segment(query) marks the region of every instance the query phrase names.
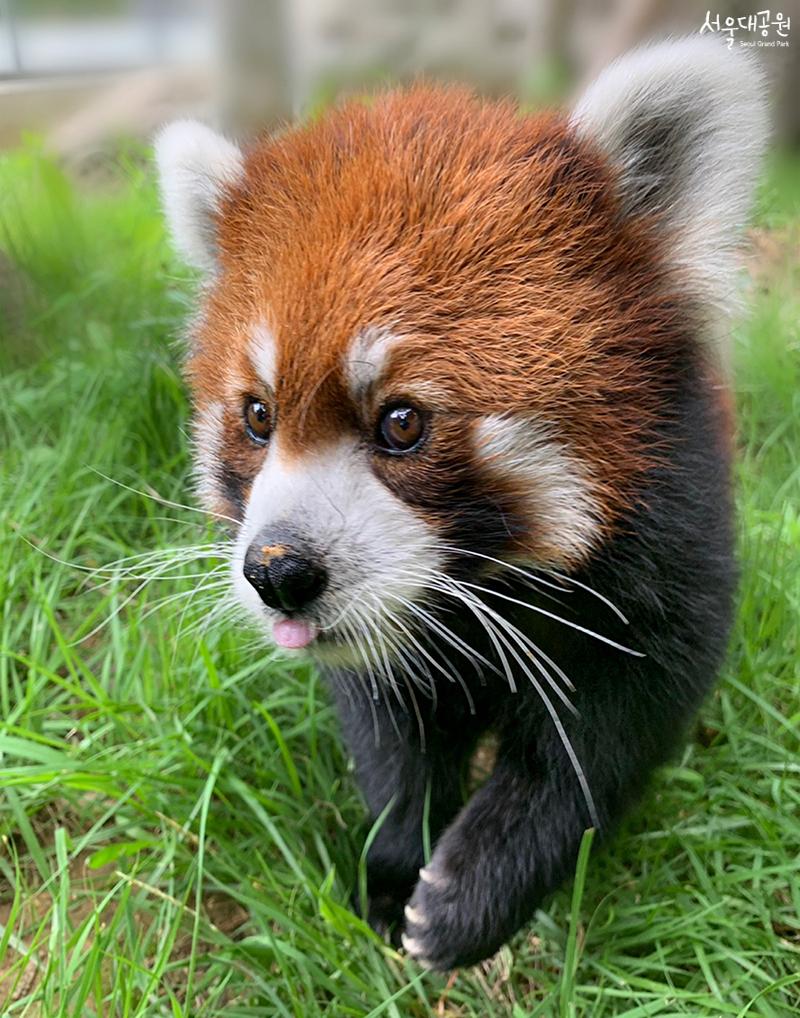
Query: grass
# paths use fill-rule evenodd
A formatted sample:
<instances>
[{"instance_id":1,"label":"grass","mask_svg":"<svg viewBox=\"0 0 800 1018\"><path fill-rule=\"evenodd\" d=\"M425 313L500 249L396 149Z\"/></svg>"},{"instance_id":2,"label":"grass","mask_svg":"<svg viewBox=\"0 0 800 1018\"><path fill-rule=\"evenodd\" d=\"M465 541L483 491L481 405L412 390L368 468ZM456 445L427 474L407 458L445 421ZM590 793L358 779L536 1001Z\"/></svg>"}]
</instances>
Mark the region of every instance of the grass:
<instances>
[{"instance_id":1,"label":"grass","mask_svg":"<svg viewBox=\"0 0 800 1018\"><path fill-rule=\"evenodd\" d=\"M752 309L735 336L740 419L738 485L741 585L737 626L722 679L679 759L658 773L649 796L609 851L582 852L578 875L494 961L449 978L422 973L376 938L347 907L368 830L324 689L311 669L271 657L238 625L197 627L216 594L210 587L187 612L184 592L210 582L210 560L183 558L171 572L137 592L138 582L84 572L127 556L214 540L201 515L155 502L146 491L179 503L187 501L186 402L174 338L191 303L189 281L167 252L149 173L134 156L121 160L114 186L76 188L33 149L0 161L0 430L3 462L0 477L0 1014L34 1016L481 1016L760 1016L778 1018L800 1013L800 712L798 704L798 547L800 543L800 268L790 257L800 238L800 163L776 157L760 195Z\"/></svg>"}]
</instances>

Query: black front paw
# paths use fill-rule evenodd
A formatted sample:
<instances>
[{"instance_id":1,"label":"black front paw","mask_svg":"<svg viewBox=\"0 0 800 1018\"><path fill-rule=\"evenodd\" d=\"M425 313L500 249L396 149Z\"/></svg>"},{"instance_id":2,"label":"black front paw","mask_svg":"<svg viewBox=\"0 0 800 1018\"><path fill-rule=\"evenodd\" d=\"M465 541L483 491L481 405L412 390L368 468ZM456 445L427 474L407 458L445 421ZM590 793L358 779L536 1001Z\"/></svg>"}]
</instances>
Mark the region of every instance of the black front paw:
<instances>
[{"instance_id":1,"label":"black front paw","mask_svg":"<svg viewBox=\"0 0 800 1018\"><path fill-rule=\"evenodd\" d=\"M439 861L436 853L428 866L420 870L419 880L409 903L404 909L405 927L401 940L407 952L423 967L443 971L475 964L495 953L503 941L493 920L490 900L474 880L475 874L456 874L446 866L446 860Z\"/></svg>"}]
</instances>

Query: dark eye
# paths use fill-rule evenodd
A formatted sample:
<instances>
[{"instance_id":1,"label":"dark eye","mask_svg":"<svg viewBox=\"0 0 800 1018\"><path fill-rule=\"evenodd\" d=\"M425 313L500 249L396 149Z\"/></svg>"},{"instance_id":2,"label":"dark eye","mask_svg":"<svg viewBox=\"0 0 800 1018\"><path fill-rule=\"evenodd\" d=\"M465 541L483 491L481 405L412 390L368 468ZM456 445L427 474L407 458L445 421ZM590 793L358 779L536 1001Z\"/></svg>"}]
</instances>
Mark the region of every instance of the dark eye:
<instances>
[{"instance_id":1,"label":"dark eye","mask_svg":"<svg viewBox=\"0 0 800 1018\"><path fill-rule=\"evenodd\" d=\"M396 454L409 452L417 447L425 435L426 423L423 413L412 406L401 406L393 406L385 411L379 421L377 438L379 446L385 450Z\"/></svg>"},{"instance_id":2,"label":"dark eye","mask_svg":"<svg viewBox=\"0 0 800 1018\"><path fill-rule=\"evenodd\" d=\"M249 437L258 445L265 445L268 441L271 428L271 419L268 406L262 400L249 399L245 407L245 429Z\"/></svg>"}]
</instances>

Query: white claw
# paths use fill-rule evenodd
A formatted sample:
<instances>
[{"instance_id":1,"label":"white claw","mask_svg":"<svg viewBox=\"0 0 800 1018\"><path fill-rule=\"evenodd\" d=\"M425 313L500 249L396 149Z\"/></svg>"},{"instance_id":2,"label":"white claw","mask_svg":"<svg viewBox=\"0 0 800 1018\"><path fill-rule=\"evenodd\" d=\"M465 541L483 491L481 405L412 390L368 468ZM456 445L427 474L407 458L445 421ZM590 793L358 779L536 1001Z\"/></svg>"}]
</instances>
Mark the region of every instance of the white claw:
<instances>
[{"instance_id":1,"label":"white claw","mask_svg":"<svg viewBox=\"0 0 800 1018\"><path fill-rule=\"evenodd\" d=\"M423 913L415 907L407 903L404 910L405 917L408 922L415 925L425 926L425 918Z\"/></svg>"},{"instance_id":2,"label":"white claw","mask_svg":"<svg viewBox=\"0 0 800 1018\"><path fill-rule=\"evenodd\" d=\"M419 953L421 950L420 942L415 939L403 934L401 938L402 945L408 954L414 959L417 964L426 969L430 969L433 967L430 961Z\"/></svg>"},{"instance_id":3,"label":"white claw","mask_svg":"<svg viewBox=\"0 0 800 1018\"><path fill-rule=\"evenodd\" d=\"M419 870L419 878L424 882L434 887L443 887L447 882L445 878L435 873L429 865L428 867L424 867Z\"/></svg>"},{"instance_id":4,"label":"white claw","mask_svg":"<svg viewBox=\"0 0 800 1018\"><path fill-rule=\"evenodd\" d=\"M405 934L402 934L401 939L402 944L409 955L416 956L421 952L421 944L414 938L410 937Z\"/></svg>"}]
</instances>

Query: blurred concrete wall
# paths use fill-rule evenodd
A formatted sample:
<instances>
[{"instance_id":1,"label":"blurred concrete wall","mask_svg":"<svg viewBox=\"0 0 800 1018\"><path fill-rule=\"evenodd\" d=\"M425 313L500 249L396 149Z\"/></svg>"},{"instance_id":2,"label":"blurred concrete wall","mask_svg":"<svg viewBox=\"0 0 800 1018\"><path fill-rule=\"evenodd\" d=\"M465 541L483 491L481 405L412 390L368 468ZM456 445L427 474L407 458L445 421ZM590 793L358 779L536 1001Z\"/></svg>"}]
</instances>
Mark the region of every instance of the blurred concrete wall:
<instances>
[{"instance_id":1,"label":"blurred concrete wall","mask_svg":"<svg viewBox=\"0 0 800 1018\"><path fill-rule=\"evenodd\" d=\"M316 108L342 93L424 76L468 82L488 94L512 93L531 103L567 102L571 94L618 54L648 38L698 32L712 0L114 0L115 15L86 13L84 6L50 0L36 0L60 15L48 25L29 17L29 40L46 39L57 52L60 26L69 26L71 75L69 82L43 74L35 80L0 81L0 145L17 143L25 128L46 132L52 148L72 159L102 147L120 136L149 137L161 122L178 115L198 115L239 136L267 129ZM793 21L787 47L757 51L773 84L779 138L800 141L800 0L781 0L782 10ZM83 58L74 51L79 39L94 40L90 66L112 64L125 32L153 40L150 64L91 79L77 71ZM742 18L761 8L748 0L724 0L712 13ZM27 37L20 31L23 56ZM93 12L104 1L91 0ZM4 24L0 15L0 43Z\"/></svg>"},{"instance_id":2,"label":"blurred concrete wall","mask_svg":"<svg viewBox=\"0 0 800 1018\"><path fill-rule=\"evenodd\" d=\"M520 92L531 69L547 49L546 25L552 5L526 0L291 0L221 0L217 7L222 44L220 66L223 122L237 129L258 127L273 118L293 115L332 95L386 81L407 81L422 74L442 79L466 81L488 92Z\"/></svg>"},{"instance_id":3,"label":"blurred concrete wall","mask_svg":"<svg viewBox=\"0 0 800 1018\"><path fill-rule=\"evenodd\" d=\"M622 52L647 38L699 32L707 13L743 18L763 8L746 0L725 0L714 8L711 0L217 0L215 11L219 22L219 113L222 124L239 133L283 120L339 93L387 81L404 81L419 75L468 82L489 93L511 93L542 103L564 97ZM800 139L800 0L781 0L781 10L795 21L796 37L785 47L757 51L773 84L779 133L796 141Z\"/></svg>"}]
</instances>

